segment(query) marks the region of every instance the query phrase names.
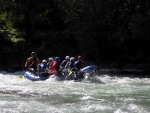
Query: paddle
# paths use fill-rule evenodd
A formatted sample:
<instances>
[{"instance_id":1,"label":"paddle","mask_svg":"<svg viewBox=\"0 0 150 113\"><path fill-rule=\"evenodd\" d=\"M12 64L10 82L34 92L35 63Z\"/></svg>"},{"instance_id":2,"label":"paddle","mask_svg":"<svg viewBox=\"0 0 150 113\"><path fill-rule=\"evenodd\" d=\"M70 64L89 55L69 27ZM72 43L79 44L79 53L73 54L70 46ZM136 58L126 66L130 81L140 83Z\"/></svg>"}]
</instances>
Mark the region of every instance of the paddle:
<instances>
[{"instance_id":1,"label":"paddle","mask_svg":"<svg viewBox=\"0 0 150 113\"><path fill-rule=\"evenodd\" d=\"M23 75L19 75L18 78L22 79L23 77Z\"/></svg>"},{"instance_id":2,"label":"paddle","mask_svg":"<svg viewBox=\"0 0 150 113\"><path fill-rule=\"evenodd\" d=\"M17 77L21 79L25 76L23 76L25 72L24 68L23 70L22 68L22 74L21 74Z\"/></svg>"},{"instance_id":3,"label":"paddle","mask_svg":"<svg viewBox=\"0 0 150 113\"><path fill-rule=\"evenodd\" d=\"M23 78L23 75L25 73L24 70L22 75L17 76L19 77L17 78Z\"/></svg>"},{"instance_id":4,"label":"paddle","mask_svg":"<svg viewBox=\"0 0 150 113\"><path fill-rule=\"evenodd\" d=\"M69 76L74 72L72 71L70 71L68 75Z\"/></svg>"},{"instance_id":5,"label":"paddle","mask_svg":"<svg viewBox=\"0 0 150 113\"><path fill-rule=\"evenodd\" d=\"M68 76L69 76L74 72L76 71L77 73L77 69L76 68L72 68L69 73Z\"/></svg>"},{"instance_id":6,"label":"paddle","mask_svg":"<svg viewBox=\"0 0 150 113\"><path fill-rule=\"evenodd\" d=\"M29 69L35 62L36 61L32 61L32 62L28 68Z\"/></svg>"}]
</instances>

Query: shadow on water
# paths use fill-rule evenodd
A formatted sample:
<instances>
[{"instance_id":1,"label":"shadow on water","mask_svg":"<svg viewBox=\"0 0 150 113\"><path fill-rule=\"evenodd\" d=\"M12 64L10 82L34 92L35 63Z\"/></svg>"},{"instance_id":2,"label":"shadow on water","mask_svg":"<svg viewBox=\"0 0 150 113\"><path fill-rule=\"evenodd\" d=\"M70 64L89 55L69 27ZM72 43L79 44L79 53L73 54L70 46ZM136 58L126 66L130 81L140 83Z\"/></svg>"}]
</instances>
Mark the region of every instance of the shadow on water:
<instances>
[{"instance_id":1,"label":"shadow on water","mask_svg":"<svg viewBox=\"0 0 150 113\"><path fill-rule=\"evenodd\" d=\"M137 78L150 78L150 71L141 71L137 70L131 71L126 71L118 69L99 69L97 73L98 73L99 76L106 75L108 75L112 77L116 76L117 77L122 77Z\"/></svg>"}]
</instances>

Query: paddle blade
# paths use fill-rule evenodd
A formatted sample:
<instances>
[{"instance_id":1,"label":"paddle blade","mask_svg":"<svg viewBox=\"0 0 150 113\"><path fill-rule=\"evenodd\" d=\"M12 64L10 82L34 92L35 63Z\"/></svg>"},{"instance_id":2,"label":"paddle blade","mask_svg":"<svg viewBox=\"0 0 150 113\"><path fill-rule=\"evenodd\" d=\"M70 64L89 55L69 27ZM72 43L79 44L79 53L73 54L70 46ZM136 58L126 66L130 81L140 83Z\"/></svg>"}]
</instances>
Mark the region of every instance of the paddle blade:
<instances>
[{"instance_id":1,"label":"paddle blade","mask_svg":"<svg viewBox=\"0 0 150 113\"><path fill-rule=\"evenodd\" d=\"M18 78L23 78L23 75L19 75Z\"/></svg>"},{"instance_id":2,"label":"paddle blade","mask_svg":"<svg viewBox=\"0 0 150 113\"><path fill-rule=\"evenodd\" d=\"M70 71L68 75L69 76L74 72Z\"/></svg>"}]
</instances>

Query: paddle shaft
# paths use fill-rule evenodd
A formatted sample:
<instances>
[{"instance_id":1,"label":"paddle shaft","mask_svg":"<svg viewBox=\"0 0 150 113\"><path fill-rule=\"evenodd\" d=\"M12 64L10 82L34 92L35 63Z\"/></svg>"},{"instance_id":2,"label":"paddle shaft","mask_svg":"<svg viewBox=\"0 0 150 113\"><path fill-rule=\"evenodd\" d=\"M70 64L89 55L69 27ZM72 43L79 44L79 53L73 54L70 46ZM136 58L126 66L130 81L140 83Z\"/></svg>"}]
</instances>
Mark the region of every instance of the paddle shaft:
<instances>
[{"instance_id":1,"label":"paddle shaft","mask_svg":"<svg viewBox=\"0 0 150 113\"><path fill-rule=\"evenodd\" d=\"M31 65L27 68L30 68L35 62L36 61L32 61Z\"/></svg>"}]
</instances>

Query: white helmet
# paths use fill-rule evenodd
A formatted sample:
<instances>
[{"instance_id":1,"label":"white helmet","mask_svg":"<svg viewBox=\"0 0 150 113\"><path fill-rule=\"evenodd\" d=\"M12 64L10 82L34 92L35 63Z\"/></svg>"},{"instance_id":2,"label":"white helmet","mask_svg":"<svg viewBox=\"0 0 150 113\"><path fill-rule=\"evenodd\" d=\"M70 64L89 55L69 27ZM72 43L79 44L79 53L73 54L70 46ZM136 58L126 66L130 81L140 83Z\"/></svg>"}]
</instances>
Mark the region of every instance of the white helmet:
<instances>
[{"instance_id":1,"label":"white helmet","mask_svg":"<svg viewBox=\"0 0 150 113\"><path fill-rule=\"evenodd\" d=\"M50 56L49 61L53 61L54 60L52 56L51 58Z\"/></svg>"},{"instance_id":2,"label":"white helmet","mask_svg":"<svg viewBox=\"0 0 150 113\"><path fill-rule=\"evenodd\" d=\"M71 58L68 56L66 56L66 60L69 60Z\"/></svg>"},{"instance_id":3,"label":"white helmet","mask_svg":"<svg viewBox=\"0 0 150 113\"><path fill-rule=\"evenodd\" d=\"M42 60L42 63L47 63L47 61L46 60Z\"/></svg>"},{"instance_id":4,"label":"white helmet","mask_svg":"<svg viewBox=\"0 0 150 113\"><path fill-rule=\"evenodd\" d=\"M75 61L75 59L76 58L72 57L71 56L70 61Z\"/></svg>"}]
</instances>

